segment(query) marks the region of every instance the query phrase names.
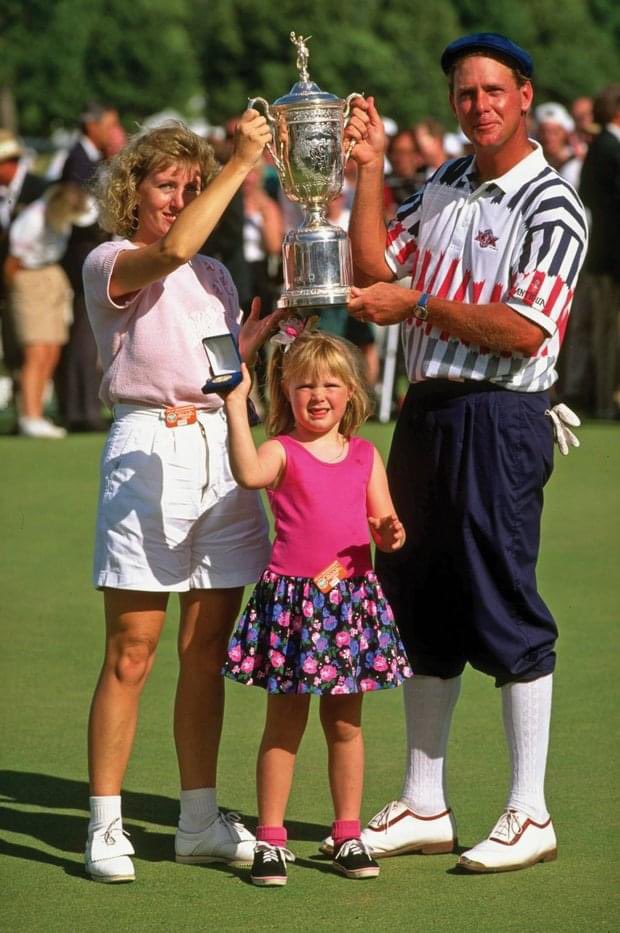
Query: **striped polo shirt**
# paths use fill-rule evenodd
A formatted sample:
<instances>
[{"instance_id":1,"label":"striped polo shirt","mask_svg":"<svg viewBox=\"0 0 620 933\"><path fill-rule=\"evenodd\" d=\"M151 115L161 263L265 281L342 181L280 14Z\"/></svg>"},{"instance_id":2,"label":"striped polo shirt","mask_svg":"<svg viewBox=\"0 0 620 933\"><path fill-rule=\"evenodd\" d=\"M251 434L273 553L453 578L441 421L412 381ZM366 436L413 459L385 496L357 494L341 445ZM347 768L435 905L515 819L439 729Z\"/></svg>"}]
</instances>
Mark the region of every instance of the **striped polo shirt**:
<instances>
[{"instance_id":1,"label":"striped polo shirt","mask_svg":"<svg viewBox=\"0 0 620 933\"><path fill-rule=\"evenodd\" d=\"M402 204L387 231L386 260L397 278L412 276L411 286L433 296L473 304L502 302L541 327L547 336L533 358L516 352L492 352L489 348L464 341L428 323L412 319L403 325L403 343L410 382L438 378L492 381L508 389L533 392L547 389L556 381L555 365L566 328L577 278L587 248L587 228L584 209L574 189L546 162L539 144L531 140L534 150L503 176L478 183L474 155L449 161L439 168L422 189Z\"/></svg>"}]
</instances>

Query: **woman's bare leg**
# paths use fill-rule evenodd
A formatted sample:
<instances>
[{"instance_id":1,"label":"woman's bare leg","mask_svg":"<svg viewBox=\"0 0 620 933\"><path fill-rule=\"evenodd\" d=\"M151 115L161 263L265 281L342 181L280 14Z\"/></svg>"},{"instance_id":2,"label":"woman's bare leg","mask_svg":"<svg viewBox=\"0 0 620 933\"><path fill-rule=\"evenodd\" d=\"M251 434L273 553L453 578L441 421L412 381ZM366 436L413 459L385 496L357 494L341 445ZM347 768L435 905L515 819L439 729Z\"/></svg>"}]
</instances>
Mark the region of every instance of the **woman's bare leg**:
<instances>
[{"instance_id":1,"label":"woman's bare leg","mask_svg":"<svg viewBox=\"0 0 620 933\"><path fill-rule=\"evenodd\" d=\"M119 795L135 736L140 695L152 666L165 616L167 594L148 593L123 590L105 589L104 596L106 623L106 645L104 661L91 706L89 725L89 765L91 796Z\"/></svg>"},{"instance_id":2,"label":"woman's bare leg","mask_svg":"<svg viewBox=\"0 0 620 933\"><path fill-rule=\"evenodd\" d=\"M221 672L226 656L228 641L241 604L243 589L239 588L196 590L181 594L181 620L178 645L180 666L174 713L174 731L182 790L216 787L217 761L224 711L224 682Z\"/></svg>"}]
</instances>

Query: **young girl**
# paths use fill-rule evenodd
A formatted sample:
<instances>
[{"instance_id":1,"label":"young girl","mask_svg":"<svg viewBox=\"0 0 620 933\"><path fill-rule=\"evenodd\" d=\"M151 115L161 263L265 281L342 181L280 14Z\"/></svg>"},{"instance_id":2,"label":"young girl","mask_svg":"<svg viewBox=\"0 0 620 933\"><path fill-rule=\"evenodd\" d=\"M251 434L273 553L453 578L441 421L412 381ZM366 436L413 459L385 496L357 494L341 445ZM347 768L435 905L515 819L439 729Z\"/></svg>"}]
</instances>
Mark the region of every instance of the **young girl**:
<instances>
[{"instance_id":1,"label":"young girl","mask_svg":"<svg viewBox=\"0 0 620 933\"><path fill-rule=\"evenodd\" d=\"M270 367L270 412L267 430L272 437L256 450L248 424L245 404L252 380L244 366L242 383L225 397L232 471L239 485L251 489L267 488L274 517L276 535L269 563L253 593L229 645L224 675L241 683L267 688L268 695L266 724L258 756L257 781L259 824L251 880L256 885L283 885L287 882L286 862L295 858L285 847L287 836L284 821L298 747L305 729L311 694L320 694L320 716L328 747L329 780L335 813L333 828L335 869L351 879L375 877L380 871L359 836L364 756L360 719L364 692L400 685L411 671L390 610L372 568L368 525L378 548L390 552L404 545L405 531L395 514L382 461L372 444L352 434L371 411L361 372L362 361L354 347L335 336L306 329L288 346L275 350Z\"/></svg>"}]
</instances>

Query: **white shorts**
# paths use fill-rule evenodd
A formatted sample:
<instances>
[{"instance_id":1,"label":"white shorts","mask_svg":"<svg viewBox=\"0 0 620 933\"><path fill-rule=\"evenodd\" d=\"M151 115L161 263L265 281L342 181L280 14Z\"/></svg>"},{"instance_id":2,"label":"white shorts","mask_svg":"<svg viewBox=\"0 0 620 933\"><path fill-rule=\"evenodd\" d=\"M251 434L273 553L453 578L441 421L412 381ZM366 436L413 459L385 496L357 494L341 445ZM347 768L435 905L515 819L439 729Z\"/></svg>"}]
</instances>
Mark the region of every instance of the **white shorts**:
<instances>
[{"instance_id":1,"label":"white shorts","mask_svg":"<svg viewBox=\"0 0 620 933\"><path fill-rule=\"evenodd\" d=\"M231 473L227 449L227 424L223 410L215 412L197 411L198 419L194 424L171 428L165 426L163 409L119 403L102 455L93 579L96 586L151 592L181 592L193 589L232 588L255 582L268 562L270 550L267 521L258 493L238 487Z\"/></svg>"}]
</instances>

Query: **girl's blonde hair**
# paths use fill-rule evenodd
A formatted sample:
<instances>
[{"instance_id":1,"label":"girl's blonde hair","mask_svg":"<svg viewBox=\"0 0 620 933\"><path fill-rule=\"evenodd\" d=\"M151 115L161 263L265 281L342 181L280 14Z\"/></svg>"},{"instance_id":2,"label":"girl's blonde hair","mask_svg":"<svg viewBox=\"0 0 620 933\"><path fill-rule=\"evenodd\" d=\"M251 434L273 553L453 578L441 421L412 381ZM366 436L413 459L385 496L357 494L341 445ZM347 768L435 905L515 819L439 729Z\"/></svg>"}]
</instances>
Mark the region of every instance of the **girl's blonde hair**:
<instances>
[{"instance_id":1,"label":"girl's blonde hair","mask_svg":"<svg viewBox=\"0 0 620 933\"><path fill-rule=\"evenodd\" d=\"M215 176L219 170L211 145L179 121L168 121L154 129L142 131L132 137L120 152L107 162L101 165L94 179L93 191L100 208L99 223L106 232L130 239L137 228L138 187L149 173L166 169L173 165L197 165L200 171L203 190Z\"/></svg>"},{"instance_id":2,"label":"girl's blonde hair","mask_svg":"<svg viewBox=\"0 0 620 933\"><path fill-rule=\"evenodd\" d=\"M348 341L324 332L304 330L288 348L278 345L270 360L268 378L270 403L267 424L267 433L271 436L290 433L295 425L291 407L283 387L295 377L312 379L327 373L342 380L352 394L339 427L341 432L348 439L372 413L373 405L364 374L363 359L358 349Z\"/></svg>"}]
</instances>

